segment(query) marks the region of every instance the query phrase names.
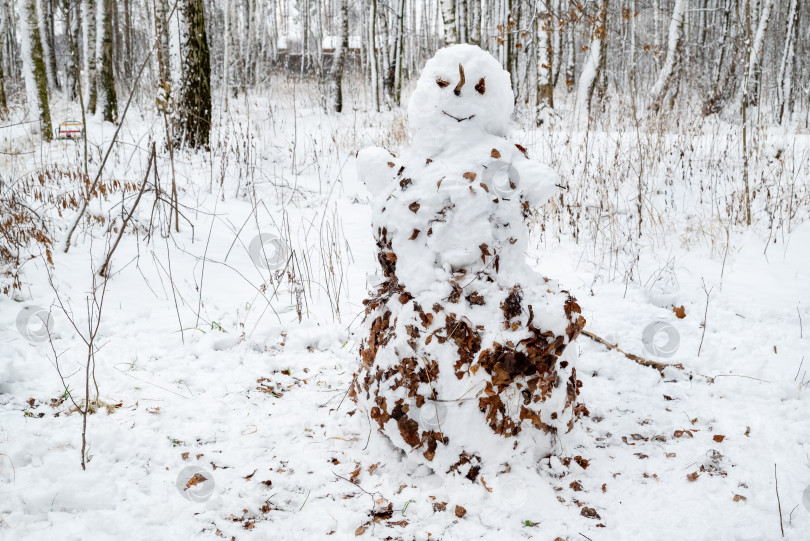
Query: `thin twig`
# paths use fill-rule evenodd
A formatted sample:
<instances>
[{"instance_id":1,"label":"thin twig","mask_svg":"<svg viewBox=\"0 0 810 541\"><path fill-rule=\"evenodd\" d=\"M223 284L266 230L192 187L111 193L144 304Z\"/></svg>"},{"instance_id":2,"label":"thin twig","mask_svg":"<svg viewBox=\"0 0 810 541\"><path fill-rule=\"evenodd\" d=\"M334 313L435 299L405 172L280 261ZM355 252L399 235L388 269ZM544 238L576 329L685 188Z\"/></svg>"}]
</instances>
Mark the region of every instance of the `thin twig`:
<instances>
[{"instance_id":1,"label":"thin twig","mask_svg":"<svg viewBox=\"0 0 810 541\"><path fill-rule=\"evenodd\" d=\"M774 467L774 473L776 485L776 493L778 505L779 514L780 522L780 527L782 536L784 539L784 530L782 516L781 503L778 490L778 486L777 467L775 462Z\"/></svg>"},{"instance_id":2,"label":"thin twig","mask_svg":"<svg viewBox=\"0 0 810 541\"><path fill-rule=\"evenodd\" d=\"M705 335L707 324L707 317L710 298L710 294L713 289L713 287L708 290L707 291L705 281L702 280L703 285L703 289L706 295L706 306L704 314L703 326L703 330L700 343L699 348L697 355L699 358L701 351L703 342Z\"/></svg>"},{"instance_id":3,"label":"thin twig","mask_svg":"<svg viewBox=\"0 0 810 541\"><path fill-rule=\"evenodd\" d=\"M154 142L153 144L145 176L139 192L133 205L123 222L118 236L106 258L99 272L99 276L107 276L107 273L111 259L126 230L126 228L136 209L143 194L147 184L151 168L156 159L156 152Z\"/></svg>"},{"instance_id":4,"label":"thin twig","mask_svg":"<svg viewBox=\"0 0 810 541\"><path fill-rule=\"evenodd\" d=\"M663 373L666 368L674 368L682 370L685 369L681 363L675 364L670 364L649 360L631 353L628 353L619 348L617 344L612 344L604 339L588 331L583 330L582 334L603 345L610 350L615 350L623 354L624 356L640 365L657 369L663 378Z\"/></svg>"},{"instance_id":5,"label":"thin twig","mask_svg":"<svg viewBox=\"0 0 810 541\"><path fill-rule=\"evenodd\" d=\"M80 210L69 230L65 241L64 252L67 253L70 246L71 238L81 219L84 215L88 206L91 195L95 190L101 178L104 168L114 146L122 126L141 77L145 68L148 64L151 58L152 53L157 46L159 42L160 37L158 36L146 56L133 83L128 99L115 132L102 161L93 183L88 189L87 195L84 199ZM177 6L178 2L176 1L169 16L174 12Z\"/></svg>"}]
</instances>

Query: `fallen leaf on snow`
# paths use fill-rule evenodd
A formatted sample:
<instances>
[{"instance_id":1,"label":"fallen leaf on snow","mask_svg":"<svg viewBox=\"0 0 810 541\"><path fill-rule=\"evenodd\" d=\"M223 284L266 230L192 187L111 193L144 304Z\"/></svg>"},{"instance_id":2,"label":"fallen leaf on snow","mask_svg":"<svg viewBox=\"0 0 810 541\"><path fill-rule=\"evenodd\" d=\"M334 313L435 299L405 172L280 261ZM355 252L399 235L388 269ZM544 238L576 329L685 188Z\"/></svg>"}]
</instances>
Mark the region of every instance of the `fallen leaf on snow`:
<instances>
[{"instance_id":1,"label":"fallen leaf on snow","mask_svg":"<svg viewBox=\"0 0 810 541\"><path fill-rule=\"evenodd\" d=\"M186 489L187 489L193 486L197 486L199 484L208 480L206 477L199 473L195 473L189 480L186 484Z\"/></svg>"}]
</instances>

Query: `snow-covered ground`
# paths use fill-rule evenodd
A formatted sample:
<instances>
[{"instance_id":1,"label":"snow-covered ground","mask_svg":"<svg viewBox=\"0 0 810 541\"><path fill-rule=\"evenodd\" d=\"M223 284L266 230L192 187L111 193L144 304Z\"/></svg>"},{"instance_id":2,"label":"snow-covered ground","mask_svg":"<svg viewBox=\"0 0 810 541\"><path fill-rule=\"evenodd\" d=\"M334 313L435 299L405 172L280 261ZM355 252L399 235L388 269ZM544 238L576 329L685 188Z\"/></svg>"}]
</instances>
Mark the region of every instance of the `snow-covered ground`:
<instances>
[{"instance_id":1,"label":"snow-covered ground","mask_svg":"<svg viewBox=\"0 0 810 541\"><path fill-rule=\"evenodd\" d=\"M181 207L180 232L166 236L167 206L147 191L138 209L139 235L126 234L116 252L104 300L94 375L102 405L87 421L87 471L80 469L82 419L67 399L55 362L78 403L83 399L87 348L64 312L53 305L58 295L86 336L86 298L109 246L106 224L82 225L68 254L54 249L53 289L41 258L26 262L19 299L0 298L0 540L193 539L670 539L763 540L809 538L810 488L810 224L808 220L808 133L761 132L761 166L751 183L762 186L751 228L733 223L737 158L722 153L733 145L733 128L657 138L651 148L634 147L631 133L596 130L588 135L527 128L514 139L559 171L566 189L538 214L528 258L538 272L557 279L577 297L590 331L628 352L685 367L660 374L582 335L577 370L588 415L562 441L558 455L538 462L533 473L507 475L487 484L425 471L389 444L345 393L356 369L367 274L376 272L368 192L355 176L355 151L372 143L398 150L406 144L402 114L353 111L339 117L323 113L313 92L295 94L281 82L270 95L241 100L220 116L211 152L175 156ZM0 156L3 179L15 179L47 164L78 166L82 156L74 143L33 144L21 127L0 131L0 151L32 153ZM161 142L162 118L133 110L112 159L115 177L139 184L147 164L150 133ZM95 121L88 127L94 165L115 127ZM639 174L644 178L645 234L637 238L634 208ZM121 195L91 204L92 216L121 215ZM789 191L788 219L762 209L781 189ZM172 176L168 153L158 145L159 171L164 189ZM41 334L38 311L52 311L52 341ZM654 343L674 349L672 356L643 340L646 328L661 330ZM572 201L606 211L567 215ZM280 245L283 259L261 258L260 238L266 250ZM794 178L793 185L769 185L776 178ZM186 488L196 473L207 480ZM63 231L72 213L56 221ZM790 174L774 173L780 162Z\"/></svg>"}]
</instances>

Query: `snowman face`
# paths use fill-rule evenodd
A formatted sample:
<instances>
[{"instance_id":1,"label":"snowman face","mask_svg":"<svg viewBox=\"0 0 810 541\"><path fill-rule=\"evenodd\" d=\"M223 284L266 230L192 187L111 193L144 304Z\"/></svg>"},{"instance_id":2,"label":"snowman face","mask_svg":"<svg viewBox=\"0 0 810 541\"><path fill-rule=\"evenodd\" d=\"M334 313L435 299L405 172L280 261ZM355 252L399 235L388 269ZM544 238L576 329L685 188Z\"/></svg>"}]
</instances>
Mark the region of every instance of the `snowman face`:
<instances>
[{"instance_id":1,"label":"snowman face","mask_svg":"<svg viewBox=\"0 0 810 541\"><path fill-rule=\"evenodd\" d=\"M514 101L509 75L490 54L473 45L461 44L441 49L425 66L410 101L408 110L411 133L416 144L443 145L449 142L463 143L473 137L488 134L502 136L506 134Z\"/></svg>"}]
</instances>

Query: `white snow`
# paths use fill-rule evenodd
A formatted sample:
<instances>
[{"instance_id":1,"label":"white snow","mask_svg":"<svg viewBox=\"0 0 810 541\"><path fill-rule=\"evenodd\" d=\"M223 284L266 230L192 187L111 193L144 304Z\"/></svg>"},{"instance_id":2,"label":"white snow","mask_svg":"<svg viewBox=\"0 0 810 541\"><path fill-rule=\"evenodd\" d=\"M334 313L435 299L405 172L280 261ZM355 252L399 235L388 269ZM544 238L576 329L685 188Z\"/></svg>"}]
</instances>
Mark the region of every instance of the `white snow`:
<instances>
[{"instance_id":1,"label":"white snow","mask_svg":"<svg viewBox=\"0 0 810 541\"><path fill-rule=\"evenodd\" d=\"M176 160L182 213L181 231L165 239L165 207L155 214L161 230L146 240L154 194L138 209L139 235L127 233L116 253L105 303L95 375L102 400L112 408L88 417L89 464L84 472L79 465L81 419L68 402L50 406L64 393L49 344L24 338L16 322L25 306L51 307L54 298L41 258L25 263L19 302L0 295L0 538L4 541L150 539L464 539L781 539L776 477L786 539L803 540L810 529L810 511L802 499L810 483L810 225L807 220L808 134L779 130L763 131L761 156L783 147L782 159L762 158L756 177L766 191L753 199L755 224L748 230L726 216L738 198L739 130L717 120L688 135L664 134L654 160L645 161L644 204L658 220L645 221L642 239L634 237L638 139L632 133L590 132L587 146L577 132L529 130L511 134L532 156L560 173L563 186L533 218L526 244L530 270L556 279L578 299L589 330L631 353L685 367L660 374L581 336L576 376L583 381L580 398L590 411L564 439L558 456L536 462L531 472L509 472L485 487L460 476L436 474L403 456L346 395L356 369L368 275L377 272L371 215L386 195L385 183L364 185L356 176L356 150L373 144L391 149L400 164L416 146L399 135L400 113L324 115L317 97L278 79L269 94L232 101L229 121L218 115L212 155L179 153ZM82 331L92 260L98 265L106 253L105 225L83 225L68 255L55 250L54 284L73 310ZM81 154L72 141L42 145L21 126L0 132L1 154L0 177L16 179L47 164L79 165ZM148 132L160 119L150 112L129 115L121 144L110 157L110 175L137 183L146 165ZM250 257L251 240L289 228L304 290ZM53 332L60 365L77 400L83 396L86 348L64 314L54 310ZM450 163L423 168L454 177L490 156L486 146L455 150L450 136L440 144ZM642 342L645 327L661 320L677 329L680 342L673 357L657 358ZM202 502L184 497L185 467L203 468ZM91 143L106 146L115 127L92 118L87 124ZM93 204L94 215L121 214L121 196ZM777 199L791 202L792 216L776 214L771 224L763 209ZM565 208L575 200L606 211L569 217ZM171 172L168 158L158 139L160 180L165 188ZM794 185L769 184L782 166L793 169ZM547 195L543 181L529 197L539 204ZM375 522L372 515L392 503L392 516ZM54 119L79 116L56 103ZM459 70L448 62L446 75L454 89ZM462 254L448 254L448 264L469 264ZM298 322L296 297L304 296L302 323ZM468 91L476 77L464 64ZM685 318L677 319L671 307L684 306ZM582 516L583 508L593 508L599 519ZM516 163L536 163L505 152Z\"/></svg>"}]
</instances>

